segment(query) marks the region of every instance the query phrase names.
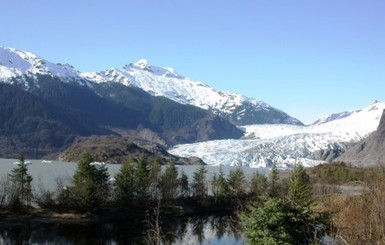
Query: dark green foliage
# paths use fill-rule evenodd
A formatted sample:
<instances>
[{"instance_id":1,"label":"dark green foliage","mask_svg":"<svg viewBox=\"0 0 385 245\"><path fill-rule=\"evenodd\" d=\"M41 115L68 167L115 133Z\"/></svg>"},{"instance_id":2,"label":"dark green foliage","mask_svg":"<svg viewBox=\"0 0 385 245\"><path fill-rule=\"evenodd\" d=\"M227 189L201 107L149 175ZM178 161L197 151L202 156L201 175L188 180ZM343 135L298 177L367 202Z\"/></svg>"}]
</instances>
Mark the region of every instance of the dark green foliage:
<instances>
[{"instance_id":1,"label":"dark green foliage","mask_svg":"<svg viewBox=\"0 0 385 245\"><path fill-rule=\"evenodd\" d=\"M261 244L268 245L283 244L287 245L296 244L300 245L305 244L310 244L314 241L315 227L315 218L313 212L307 207L301 206L287 199L282 199L269 197L265 197L261 206L250 206L247 211L240 215L240 217L244 226L244 233L247 239L250 244Z\"/></svg>"},{"instance_id":2,"label":"dark green foliage","mask_svg":"<svg viewBox=\"0 0 385 245\"><path fill-rule=\"evenodd\" d=\"M129 162L125 162L121 167L120 170L115 176L115 196L116 200L119 205L124 205L130 203L134 198L135 187L134 176L135 172L133 164Z\"/></svg>"},{"instance_id":3,"label":"dark green foliage","mask_svg":"<svg viewBox=\"0 0 385 245\"><path fill-rule=\"evenodd\" d=\"M251 192L254 196L258 196L263 195L267 193L268 186L267 177L264 175L257 172L253 174L250 185L250 194Z\"/></svg>"},{"instance_id":4,"label":"dark green foliage","mask_svg":"<svg viewBox=\"0 0 385 245\"><path fill-rule=\"evenodd\" d=\"M239 198L245 195L247 190L247 185L244 174L241 168L240 169L239 167L234 170L232 170L230 171L228 179L229 193L231 196Z\"/></svg>"},{"instance_id":5,"label":"dark green foliage","mask_svg":"<svg viewBox=\"0 0 385 245\"><path fill-rule=\"evenodd\" d=\"M179 182L179 196L182 197L186 197L188 196L190 192L188 176L182 171L180 175Z\"/></svg>"},{"instance_id":6,"label":"dark green foliage","mask_svg":"<svg viewBox=\"0 0 385 245\"><path fill-rule=\"evenodd\" d=\"M178 172L174 164L175 163L170 162L167 166L164 173L162 174L160 182L161 197L165 202L169 202L173 200L176 200L178 196L179 183L178 178Z\"/></svg>"},{"instance_id":7,"label":"dark green foliage","mask_svg":"<svg viewBox=\"0 0 385 245\"><path fill-rule=\"evenodd\" d=\"M206 166L201 166L193 175L193 179L191 185L192 196L198 199L202 199L206 197L208 193L208 189L206 179L206 175L207 171L205 167Z\"/></svg>"},{"instance_id":8,"label":"dark green foliage","mask_svg":"<svg viewBox=\"0 0 385 245\"><path fill-rule=\"evenodd\" d=\"M218 199L219 200L226 200L224 199L228 198L229 192L229 185L228 181L225 176L222 165L221 167L220 165L218 175L216 174L214 174L212 181L212 190L214 197Z\"/></svg>"},{"instance_id":9,"label":"dark green foliage","mask_svg":"<svg viewBox=\"0 0 385 245\"><path fill-rule=\"evenodd\" d=\"M79 163L76 171L73 178L73 192L76 199L78 208L82 211L94 211L98 207L104 204L108 200L109 188L108 180L109 176L105 165L97 165L93 164L93 157L89 154L85 154L82 159Z\"/></svg>"},{"instance_id":10,"label":"dark green foliage","mask_svg":"<svg viewBox=\"0 0 385 245\"><path fill-rule=\"evenodd\" d=\"M310 205L312 193L312 189L310 183L310 178L309 176L302 165L296 165L293 170L291 176L289 180L289 186L288 193L289 199L298 204L300 204L306 206Z\"/></svg>"},{"instance_id":11,"label":"dark green foliage","mask_svg":"<svg viewBox=\"0 0 385 245\"><path fill-rule=\"evenodd\" d=\"M143 202L147 201L150 197L149 189L151 184L150 179L151 166L148 162L144 157L141 157L137 162L135 170L135 194L136 198L139 202Z\"/></svg>"},{"instance_id":12,"label":"dark green foliage","mask_svg":"<svg viewBox=\"0 0 385 245\"><path fill-rule=\"evenodd\" d=\"M12 186L11 191L12 193L10 207L17 209L21 207L30 203L32 196L32 189L31 184L33 177L28 173L28 169L23 155L21 155L18 164L14 167L9 175L11 184Z\"/></svg>"},{"instance_id":13,"label":"dark green foliage","mask_svg":"<svg viewBox=\"0 0 385 245\"><path fill-rule=\"evenodd\" d=\"M313 244L317 244L328 224L327 216L321 213L316 215L314 209L314 201L312 197L312 191L310 183L310 179L302 165L296 165L289 178L288 183L288 195L284 197L277 191L270 190L269 195L264 196L260 199L256 199L247 209L239 215L244 227L244 233L250 244L297 244L302 245ZM275 167L273 167L271 185L278 183L278 173Z\"/></svg>"},{"instance_id":14,"label":"dark green foliage","mask_svg":"<svg viewBox=\"0 0 385 245\"><path fill-rule=\"evenodd\" d=\"M159 195L159 187L160 179L161 167L157 159L147 159L143 156L136 160L130 160L125 163L121 168L119 173L115 177L115 197L117 204L121 206L134 205L147 205L149 201L158 199Z\"/></svg>"},{"instance_id":15,"label":"dark green foliage","mask_svg":"<svg viewBox=\"0 0 385 245\"><path fill-rule=\"evenodd\" d=\"M274 163L272 167L272 168L270 176L269 195L272 197L277 197L281 194L281 190L280 179L279 180L277 165Z\"/></svg>"}]
</instances>

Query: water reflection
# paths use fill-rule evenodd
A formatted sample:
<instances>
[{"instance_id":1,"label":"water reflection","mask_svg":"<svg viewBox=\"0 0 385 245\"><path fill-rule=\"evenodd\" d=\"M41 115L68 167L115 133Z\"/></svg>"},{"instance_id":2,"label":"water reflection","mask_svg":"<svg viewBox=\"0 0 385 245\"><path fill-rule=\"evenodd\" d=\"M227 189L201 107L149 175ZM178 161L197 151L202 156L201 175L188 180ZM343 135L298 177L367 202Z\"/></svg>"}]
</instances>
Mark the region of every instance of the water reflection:
<instances>
[{"instance_id":1,"label":"water reflection","mask_svg":"<svg viewBox=\"0 0 385 245\"><path fill-rule=\"evenodd\" d=\"M153 227L148 227L145 223L141 224L133 224L128 221L123 223L95 224L89 224L85 225L79 224L57 224L35 223L0 223L0 244L61 244L65 245L76 244L145 244L150 244L149 229L153 229ZM243 244L244 239L238 234L236 224L230 216L205 216L201 217L181 217L164 219L160 220L160 230L161 244L203 244L207 245L216 244Z\"/></svg>"}]
</instances>

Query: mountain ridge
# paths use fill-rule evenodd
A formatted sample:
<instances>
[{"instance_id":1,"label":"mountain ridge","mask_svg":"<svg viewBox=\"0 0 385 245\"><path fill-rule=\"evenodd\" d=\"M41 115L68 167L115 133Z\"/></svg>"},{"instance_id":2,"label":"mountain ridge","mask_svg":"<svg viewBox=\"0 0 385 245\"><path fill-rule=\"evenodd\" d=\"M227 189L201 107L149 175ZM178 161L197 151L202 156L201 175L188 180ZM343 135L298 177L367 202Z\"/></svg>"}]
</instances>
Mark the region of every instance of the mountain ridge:
<instances>
[{"instance_id":1,"label":"mountain ridge","mask_svg":"<svg viewBox=\"0 0 385 245\"><path fill-rule=\"evenodd\" d=\"M0 56L0 80L3 96L0 100L4 111L0 120L2 131L0 157L14 157L22 152L27 157L39 158L47 155L51 155L69 145L78 136L91 136L91 134L132 136L144 140L153 140L157 143L168 144L186 143L213 139L238 138L242 136L242 132L229 122L210 112L194 106L179 104L164 97L155 97L138 88L122 86L118 88L116 84L106 83L102 85L81 78L71 66L65 66L73 76L68 76L64 73L55 74L64 65L57 65L44 60L30 53L1 48L2 52ZM22 138L15 129L20 128L29 131ZM10 117L6 116L9 111L19 113ZM53 128L58 132L63 132L63 135L57 136ZM34 120L29 120L31 112ZM49 121L51 129L46 126ZM41 138L43 140L28 140ZM23 98L18 103L18 98ZM63 119L60 115L66 115ZM36 104L40 106L31 107ZM69 123L65 121L71 119Z\"/></svg>"},{"instance_id":2,"label":"mountain ridge","mask_svg":"<svg viewBox=\"0 0 385 245\"><path fill-rule=\"evenodd\" d=\"M344 162L357 166L365 167L379 165L384 168L385 160L385 155L384 151L385 147L385 110L383 110L382 116L379 124L376 130L367 137L356 143L336 160Z\"/></svg>"},{"instance_id":3,"label":"mountain ridge","mask_svg":"<svg viewBox=\"0 0 385 245\"><path fill-rule=\"evenodd\" d=\"M84 86L93 87L93 83L106 83L113 82L120 83L126 86L137 87L155 96L162 96L181 104L189 104L212 112L225 118L235 125L244 125L257 123L261 124L266 123L285 123L290 124L303 125L303 123L280 110L269 105L264 102L238 94L220 91L215 90L204 83L200 81L194 81L177 73L173 68L153 66L146 60L142 59L137 62L126 65L122 69L111 68L98 72L88 72L82 73L78 71L72 66L68 64L55 64L44 59L32 53L10 48L0 47L0 79L4 82L12 84L18 84L28 90L31 86L38 87L38 84L31 84L29 78L34 78L38 75L47 75L59 77L63 82L74 82Z\"/></svg>"},{"instance_id":4,"label":"mountain ridge","mask_svg":"<svg viewBox=\"0 0 385 245\"><path fill-rule=\"evenodd\" d=\"M204 83L200 81L194 81L177 73L174 69L167 67L159 67L150 65L147 60L142 59L137 62L129 64L120 69L114 68L110 68L100 72L90 72L80 74L83 78L97 83L116 82L123 84L126 86L132 86L140 88L156 96L163 96L182 104L190 104L213 112L226 118L236 125L243 125L253 123L282 123L304 125L299 120L291 117L282 111L271 106L261 101L243 96L239 94L220 91L215 90Z\"/></svg>"}]
</instances>

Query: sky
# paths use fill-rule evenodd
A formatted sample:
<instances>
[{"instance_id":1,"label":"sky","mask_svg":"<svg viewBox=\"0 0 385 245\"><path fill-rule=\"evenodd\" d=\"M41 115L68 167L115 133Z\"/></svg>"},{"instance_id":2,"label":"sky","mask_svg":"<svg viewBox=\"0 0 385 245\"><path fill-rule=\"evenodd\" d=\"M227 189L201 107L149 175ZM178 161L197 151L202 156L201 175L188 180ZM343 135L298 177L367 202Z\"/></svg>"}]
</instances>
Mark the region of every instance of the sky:
<instances>
[{"instance_id":1,"label":"sky","mask_svg":"<svg viewBox=\"0 0 385 245\"><path fill-rule=\"evenodd\" d=\"M385 101L385 0L206 0L69 0L0 0L0 45L32 52L52 62L69 63L80 71L100 71L110 67L121 67L145 57L151 65L173 67L178 73L194 80L202 81L215 89L239 93L265 102L308 124L327 114L366 107L375 100Z\"/></svg>"}]
</instances>

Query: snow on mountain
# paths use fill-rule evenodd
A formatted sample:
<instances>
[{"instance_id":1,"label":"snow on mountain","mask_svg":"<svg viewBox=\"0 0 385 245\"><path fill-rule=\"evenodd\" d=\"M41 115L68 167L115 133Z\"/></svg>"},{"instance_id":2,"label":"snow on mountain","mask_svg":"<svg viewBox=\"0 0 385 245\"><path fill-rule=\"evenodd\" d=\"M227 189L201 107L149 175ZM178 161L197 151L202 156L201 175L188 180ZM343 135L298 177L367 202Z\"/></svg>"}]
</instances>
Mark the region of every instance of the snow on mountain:
<instances>
[{"instance_id":1,"label":"snow on mountain","mask_svg":"<svg viewBox=\"0 0 385 245\"><path fill-rule=\"evenodd\" d=\"M328 115L322 117L317 120L310 125L317 125L329 122L334 120L341 119L347 117L356 112L357 111L350 110L352 111L347 111L339 113L335 113Z\"/></svg>"},{"instance_id":2,"label":"snow on mountain","mask_svg":"<svg viewBox=\"0 0 385 245\"><path fill-rule=\"evenodd\" d=\"M47 75L59 77L65 81L69 81L76 80L80 79L79 72L74 69L75 68L68 64L55 64L43 59L36 55L29 52L21 51L16 49L3 47L0 46L0 79L2 82L13 83L15 77L25 82L24 86L28 86L25 78L30 77L34 78L38 75Z\"/></svg>"},{"instance_id":3,"label":"snow on mountain","mask_svg":"<svg viewBox=\"0 0 385 245\"><path fill-rule=\"evenodd\" d=\"M159 67L150 65L148 61L142 59L135 63L129 64L120 69L112 68L99 72L80 73L70 65L66 64L55 64L43 59L32 53L10 48L0 47L0 81L12 84L18 84L29 90L30 86L39 87L38 78L42 76L47 75L60 78L61 81L70 82L74 82L92 87L92 82L100 83L109 82L116 82L124 85L137 87L156 96L163 96L182 104L190 104L213 112L226 118L234 124L239 125L270 123L281 123L303 125L300 121L273 107L261 101L233 93L218 91L199 81L194 81L177 73L173 68L167 67Z\"/></svg>"},{"instance_id":4,"label":"snow on mountain","mask_svg":"<svg viewBox=\"0 0 385 245\"><path fill-rule=\"evenodd\" d=\"M167 67L159 67L150 65L146 60L143 59L125 66L121 69L111 68L101 72L93 72L80 74L84 78L98 83L111 82L117 82L128 86L132 86L140 88L156 96L163 96L182 104L190 104L207 110L211 110L215 113L226 117L232 122L238 125L243 125L246 123L274 123L303 124L298 120L291 117L279 110L270 106L264 102L233 93L218 91L199 81L194 81L186 77L179 75L174 69Z\"/></svg>"},{"instance_id":5,"label":"snow on mountain","mask_svg":"<svg viewBox=\"0 0 385 245\"><path fill-rule=\"evenodd\" d=\"M339 113L340 117L330 118L327 120L319 120L319 123L308 126L284 125L280 124L276 125L250 125L241 127L245 132L245 138L240 140L227 140L211 141L193 144L178 145L170 150L171 154L187 157L194 156L199 157L208 164L213 165L238 165L256 167L271 167L271 164L275 162L281 167L290 167L297 162L301 162L304 166L312 166L329 159L334 158L350 147L352 143L356 142L367 136L377 128L380 119L385 106L384 102L375 101L373 104L361 110L351 111L344 113Z\"/></svg>"}]
</instances>

